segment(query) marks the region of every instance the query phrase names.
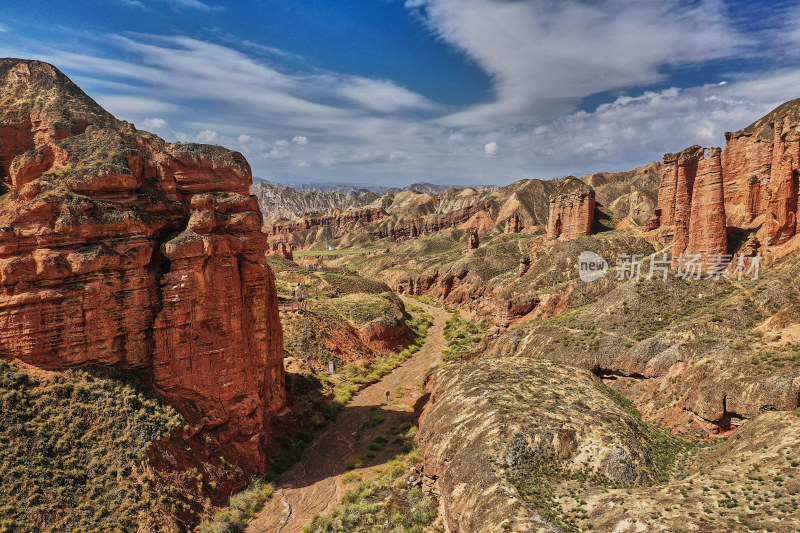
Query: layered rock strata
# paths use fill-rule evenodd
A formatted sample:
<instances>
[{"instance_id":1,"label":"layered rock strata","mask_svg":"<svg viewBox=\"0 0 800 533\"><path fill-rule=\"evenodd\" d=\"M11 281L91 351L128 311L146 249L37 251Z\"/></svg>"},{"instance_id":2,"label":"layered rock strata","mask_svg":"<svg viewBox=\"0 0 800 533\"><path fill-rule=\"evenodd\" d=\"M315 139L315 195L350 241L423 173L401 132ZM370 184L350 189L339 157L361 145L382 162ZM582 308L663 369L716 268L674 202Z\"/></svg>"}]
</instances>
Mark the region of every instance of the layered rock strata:
<instances>
[{"instance_id":1,"label":"layered rock strata","mask_svg":"<svg viewBox=\"0 0 800 533\"><path fill-rule=\"evenodd\" d=\"M274 282L265 258L267 238L259 231L263 221L256 199L248 195L252 176L244 156L220 147L179 143L171 144L112 117L54 67L40 62L0 59L0 176L8 189L0 198L0 356L51 369L98 364L140 371L164 397L182 412L193 434L203 434L217 441L247 475L266 469L271 444L270 425L285 403L282 358L282 340Z\"/></svg>"},{"instance_id":2,"label":"layered rock strata","mask_svg":"<svg viewBox=\"0 0 800 533\"><path fill-rule=\"evenodd\" d=\"M593 188L574 177L568 177L561 185L556 192L550 199L550 211L547 229L547 238L551 240L559 239L564 240L569 240L593 234L592 227L594 222L595 202L595 193Z\"/></svg>"},{"instance_id":3,"label":"layered rock strata","mask_svg":"<svg viewBox=\"0 0 800 533\"><path fill-rule=\"evenodd\" d=\"M664 158L664 170L659 192L658 206L654 216L644 229L644 238L663 245L674 244L673 256L683 252L708 256L728 252L757 252L769 257L779 257L797 248L794 238L800 229L798 221L798 175L800 171L800 100L794 100L784 104L746 128L734 133L727 133L725 149L691 147L677 154L667 154ZM728 250L729 235L735 242L744 243L735 249Z\"/></svg>"}]
</instances>

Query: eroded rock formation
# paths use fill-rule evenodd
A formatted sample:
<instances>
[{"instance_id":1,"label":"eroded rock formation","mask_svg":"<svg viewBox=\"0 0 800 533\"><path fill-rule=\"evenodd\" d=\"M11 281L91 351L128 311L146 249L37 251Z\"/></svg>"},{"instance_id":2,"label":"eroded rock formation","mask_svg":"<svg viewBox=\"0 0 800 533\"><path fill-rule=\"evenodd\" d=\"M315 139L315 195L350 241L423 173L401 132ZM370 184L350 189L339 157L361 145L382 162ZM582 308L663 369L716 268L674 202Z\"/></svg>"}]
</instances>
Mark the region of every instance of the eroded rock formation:
<instances>
[{"instance_id":1,"label":"eroded rock formation","mask_svg":"<svg viewBox=\"0 0 800 533\"><path fill-rule=\"evenodd\" d=\"M479 246L479 239L478 234L476 230L472 230L469 235L469 244L468 242L469 249L477 249Z\"/></svg>"},{"instance_id":2,"label":"eroded rock formation","mask_svg":"<svg viewBox=\"0 0 800 533\"><path fill-rule=\"evenodd\" d=\"M515 214L506 221L506 233L520 233L522 230L522 226L521 221L519 215L515 213Z\"/></svg>"},{"instance_id":3,"label":"eroded rock formation","mask_svg":"<svg viewBox=\"0 0 800 533\"><path fill-rule=\"evenodd\" d=\"M653 242L664 244L674 243L673 255L683 252L705 255L733 252L758 252L769 257L779 257L797 248L794 238L800 228L798 221L798 174L800 170L800 100L794 100L784 104L746 128L734 133L726 133L726 149L691 147L677 154L667 154L664 159L664 170L659 192L658 207L653 218L646 226L644 236ZM744 244L737 249L727 250L728 235L736 236L738 241Z\"/></svg>"},{"instance_id":4,"label":"eroded rock formation","mask_svg":"<svg viewBox=\"0 0 800 533\"><path fill-rule=\"evenodd\" d=\"M595 193L593 188L574 177L567 177L550 200L550 212L547 230L547 238L552 240L556 239L569 240L592 234L592 227L594 222L595 200Z\"/></svg>"},{"instance_id":5,"label":"eroded rock formation","mask_svg":"<svg viewBox=\"0 0 800 533\"><path fill-rule=\"evenodd\" d=\"M581 181L592 187L596 194L596 203L603 206L618 222L612 226L621 227L640 226L645 224L652 216L658 200L658 189L661 181L662 163L658 162L653 162L629 171L617 172L603 172L585 175L580 177Z\"/></svg>"},{"instance_id":6,"label":"eroded rock formation","mask_svg":"<svg viewBox=\"0 0 800 533\"><path fill-rule=\"evenodd\" d=\"M260 231L262 219L255 197L250 197L251 171L243 155L218 147L167 142L112 117L54 67L38 62L0 59L0 177L9 190L0 197L0 356L51 369L103 364L142 372L165 399L181 411L193 433L215 439L248 476L267 467L272 419L284 406L282 337L272 276L265 259L267 239Z\"/></svg>"},{"instance_id":7,"label":"eroded rock formation","mask_svg":"<svg viewBox=\"0 0 800 533\"><path fill-rule=\"evenodd\" d=\"M645 425L604 394L598 380L585 370L526 357L480 358L455 365L447 365L429 374L424 387L430 396L421 417L419 440L423 462L419 474L439 497L442 520L448 531L517 531L557 531L524 497L526 486L538 486L542 490L553 490L545 485L569 482L569 472L591 471L628 487L647 485L659 474L650 449L652 442ZM541 477L536 460L547 461L548 469L565 473L548 479ZM558 510L558 504L539 499L539 509Z\"/></svg>"},{"instance_id":8,"label":"eroded rock formation","mask_svg":"<svg viewBox=\"0 0 800 533\"><path fill-rule=\"evenodd\" d=\"M293 254L293 250L290 244L286 243L280 243L278 250L278 254L282 256L283 258L291 261L294 259Z\"/></svg>"},{"instance_id":9,"label":"eroded rock formation","mask_svg":"<svg viewBox=\"0 0 800 533\"><path fill-rule=\"evenodd\" d=\"M659 203L652 219L644 228L646 232L651 232L648 240L664 245L672 242L673 265L678 266L681 254L699 254L702 265L726 252L727 246L721 160L719 148L704 148L695 145L680 152L664 155L663 177L659 192Z\"/></svg>"}]
</instances>

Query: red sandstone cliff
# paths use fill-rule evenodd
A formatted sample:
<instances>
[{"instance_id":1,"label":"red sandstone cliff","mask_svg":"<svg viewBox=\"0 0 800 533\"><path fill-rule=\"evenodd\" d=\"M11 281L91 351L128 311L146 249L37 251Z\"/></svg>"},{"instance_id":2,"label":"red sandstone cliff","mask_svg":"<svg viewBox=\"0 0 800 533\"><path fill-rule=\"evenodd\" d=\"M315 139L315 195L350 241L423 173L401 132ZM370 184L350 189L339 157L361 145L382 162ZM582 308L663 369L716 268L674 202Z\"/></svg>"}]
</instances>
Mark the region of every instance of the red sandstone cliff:
<instances>
[{"instance_id":1,"label":"red sandstone cliff","mask_svg":"<svg viewBox=\"0 0 800 533\"><path fill-rule=\"evenodd\" d=\"M800 246L794 239L800 230L798 219L798 173L800 169L800 100L793 100L784 104L746 128L734 133L726 133L727 144L724 150L694 146L679 153L666 155L655 216L645 228L644 236L653 242L664 244L674 243L673 256L685 252L707 256L726 252L729 233L745 245L731 251L759 252L769 257L779 257Z\"/></svg>"},{"instance_id":2,"label":"red sandstone cliff","mask_svg":"<svg viewBox=\"0 0 800 533\"><path fill-rule=\"evenodd\" d=\"M648 240L664 245L672 243L673 265L677 266L681 254L699 254L704 265L711 258L727 252L727 242L720 148L705 148L695 145L680 152L664 155L663 176L659 191L658 207L654 217L645 228Z\"/></svg>"},{"instance_id":3,"label":"red sandstone cliff","mask_svg":"<svg viewBox=\"0 0 800 533\"><path fill-rule=\"evenodd\" d=\"M721 150L717 148L707 148L704 159L698 160L697 173L694 180L692 191L692 202L688 227L689 229L687 247L692 253L700 255L703 262L713 261L715 256L719 256L727 252L727 239L721 163L720 156Z\"/></svg>"},{"instance_id":4,"label":"red sandstone cliff","mask_svg":"<svg viewBox=\"0 0 800 533\"><path fill-rule=\"evenodd\" d=\"M746 128L734 133L726 133L727 144L722 156L727 223L730 227L756 231L758 242L763 246L774 246L783 244L798 233L797 210L798 185L797 174L800 170L800 99L785 103Z\"/></svg>"},{"instance_id":5,"label":"red sandstone cliff","mask_svg":"<svg viewBox=\"0 0 800 533\"><path fill-rule=\"evenodd\" d=\"M257 201L248 194L252 179L249 166L241 154L218 147L167 142L112 117L54 67L40 62L0 58L0 179L6 189L0 197L0 356L51 369L97 364L136 370L149 377L155 389L184 415L193 432L214 438L246 475L265 470L271 441L269 427L285 403L281 331L272 276L265 260L267 242Z\"/></svg>"},{"instance_id":6,"label":"red sandstone cliff","mask_svg":"<svg viewBox=\"0 0 800 533\"><path fill-rule=\"evenodd\" d=\"M595 200L595 194L594 189L578 179L570 176L564 180L556 192L550 199L550 212L547 230L547 238L552 240L557 239L568 240L592 234L592 227L594 222Z\"/></svg>"}]
</instances>

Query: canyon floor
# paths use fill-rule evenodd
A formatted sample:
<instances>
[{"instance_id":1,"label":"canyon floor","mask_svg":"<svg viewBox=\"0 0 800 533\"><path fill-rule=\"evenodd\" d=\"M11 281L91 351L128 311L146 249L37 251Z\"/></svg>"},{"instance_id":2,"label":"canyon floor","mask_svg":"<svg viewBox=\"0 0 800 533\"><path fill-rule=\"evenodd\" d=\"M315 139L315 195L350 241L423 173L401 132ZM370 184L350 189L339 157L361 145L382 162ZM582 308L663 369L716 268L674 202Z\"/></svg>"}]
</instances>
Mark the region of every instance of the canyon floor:
<instances>
[{"instance_id":1,"label":"canyon floor","mask_svg":"<svg viewBox=\"0 0 800 533\"><path fill-rule=\"evenodd\" d=\"M314 516L328 512L341 500L346 488L342 478L347 472L351 471L368 478L376 467L394 456L391 447L384 448L371 459L364 459L361 467L348 469L355 459L368 455L369 444L378 430L370 427L369 420L384 418L382 425L398 424L410 419L413 415L415 405L424 394L422 383L428 371L440 361L442 351L447 345L444 336L444 326L450 314L442 309L404 298L409 303L420 306L433 315L434 323L428 330L424 345L415 355L381 380L363 389L344 408L335 421L323 428L306 450L301 460L277 480L275 494L245 530L250 533L300 533ZM387 402L387 391L390 398Z\"/></svg>"}]
</instances>

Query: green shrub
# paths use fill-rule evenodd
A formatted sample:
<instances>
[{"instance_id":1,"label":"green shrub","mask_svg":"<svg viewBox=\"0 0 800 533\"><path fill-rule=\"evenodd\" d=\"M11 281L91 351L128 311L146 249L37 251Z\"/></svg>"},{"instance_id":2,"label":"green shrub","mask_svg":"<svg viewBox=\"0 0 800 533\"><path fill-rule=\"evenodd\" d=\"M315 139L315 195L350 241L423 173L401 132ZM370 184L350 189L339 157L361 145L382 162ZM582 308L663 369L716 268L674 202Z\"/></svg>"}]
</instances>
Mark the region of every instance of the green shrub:
<instances>
[{"instance_id":1,"label":"green shrub","mask_svg":"<svg viewBox=\"0 0 800 533\"><path fill-rule=\"evenodd\" d=\"M483 350L489 323L483 322L480 324L476 324L463 317L456 311L446 323L444 330L444 334L445 338L448 342L448 348L442 351L442 359L447 362L455 361L469 355L477 353Z\"/></svg>"},{"instance_id":2,"label":"green shrub","mask_svg":"<svg viewBox=\"0 0 800 533\"><path fill-rule=\"evenodd\" d=\"M230 498L230 507L216 512L211 516L203 520L197 529L198 533L240 533L244 531L248 520L254 516L273 495L274 487L260 476L255 478L248 487Z\"/></svg>"},{"instance_id":3,"label":"green shrub","mask_svg":"<svg viewBox=\"0 0 800 533\"><path fill-rule=\"evenodd\" d=\"M156 525L171 506L181 504L170 495L158 493L144 472L148 446L184 423L180 415L143 385L136 375L109 369L69 370L41 377L29 375L12 363L0 360L0 471L0 498L4 523L9 531L57 531L136 530L139 525Z\"/></svg>"}]
</instances>

